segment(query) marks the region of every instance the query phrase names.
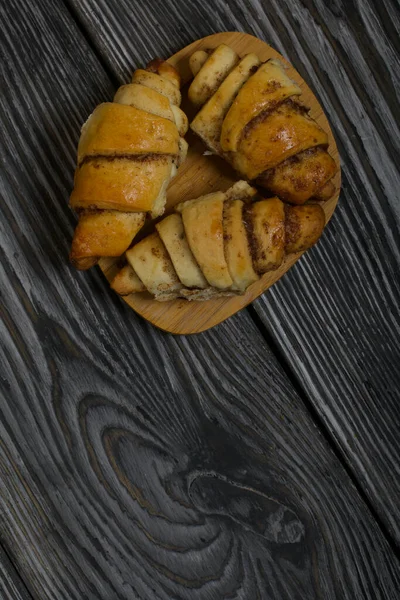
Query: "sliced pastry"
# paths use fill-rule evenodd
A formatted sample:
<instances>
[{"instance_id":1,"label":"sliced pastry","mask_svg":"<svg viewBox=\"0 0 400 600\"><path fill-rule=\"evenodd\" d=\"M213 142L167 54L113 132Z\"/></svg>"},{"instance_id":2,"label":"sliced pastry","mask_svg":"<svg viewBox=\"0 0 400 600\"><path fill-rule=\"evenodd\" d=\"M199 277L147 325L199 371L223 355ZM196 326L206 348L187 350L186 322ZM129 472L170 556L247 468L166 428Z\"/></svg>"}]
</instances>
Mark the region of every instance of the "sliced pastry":
<instances>
[{"instance_id":1,"label":"sliced pastry","mask_svg":"<svg viewBox=\"0 0 400 600\"><path fill-rule=\"evenodd\" d=\"M139 69L133 74L132 83L118 88L113 102L100 103L83 126L78 147L77 167L70 202L71 207L77 212L79 219L74 236L70 256L71 261L78 269L87 269L96 263L100 257L119 256L125 252L144 223L147 214L155 217L163 214L166 200L166 190L170 180L175 174L179 165L186 156L187 144L183 138L188 128L187 117L179 107L181 98L179 76L175 68L163 61L157 59L149 64L145 70Z\"/></svg>"},{"instance_id":2,"label":"sliced pastry","mask_svg":"<svg viewBox=\"0 0 400 600\"><path fill-rule=\"evenodd\" d=\"M210 52L198 51L193 54L189 62L194 78L189 89L189 97L198 111L190 126L212 152L226 159L242 177L254 182L289 203L302 204L311 198L326 200L336 191L332 179L337 170L337 165L328 151L328 134L309 116L309 109L301 103L301 89L289 76L280 61L272 59L262 63L255 54L248 54L240 59L233 50L228 55L227 46L222 45ZM202 85L206 82L211 82L204 90Z\"/></svg>"},{"instance_id":3,"label":"sliced pastry","mask_svg":"<svg viewBox=\"0 0 400 600\"><path fill-rule=\"evenodd\" d=\"M258 195L256 190L243 181L239 181L226 192L217 192L177 204L174 212L156 224L156 232L146 237L126 252L127 265L116 275L111 287L122 296L147 290L156 300L163 301L181 298L192 300L205 300L218 297L242 294L265 273L279 268L287 254L303 251L314 245L319 238L325 225L324 213L319 203L302 206L285 205L278 197L264 198Z\"/></svg>"}]
</instances>

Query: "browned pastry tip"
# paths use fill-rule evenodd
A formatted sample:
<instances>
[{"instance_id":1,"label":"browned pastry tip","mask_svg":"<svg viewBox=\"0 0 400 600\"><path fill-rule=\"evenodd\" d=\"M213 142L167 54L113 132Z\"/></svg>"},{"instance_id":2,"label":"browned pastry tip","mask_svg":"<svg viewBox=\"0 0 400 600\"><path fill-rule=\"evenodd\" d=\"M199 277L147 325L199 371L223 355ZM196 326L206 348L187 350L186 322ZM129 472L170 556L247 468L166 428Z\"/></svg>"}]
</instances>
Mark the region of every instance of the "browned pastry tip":
<instances>
[{"instance_id":1,"label":"browned pastry tip","mask_svg":"<svg viewBox=\"0 0 400 600\"><path fill-rule=\"evenodd\" d=\"M325 201L332 197L336 190L336 187L332 180L328 180L322 188L320 188L314 196L314 198L320 201Z\"/></svg>"},{"instance_id":2,"label":"browned pastry tip","mask_svg":"<svg viewBox=\"0 0 400 600\"><path fill-rule=\"evenodd\" d=\"M196 76L202 67L205 63L209 56L210 52L206 50L201 50L194 52L191 56L189 60L189 66L193 76Z\"/></svg>"},{"instance_id":3,"label":"browned pastry tip","mask_svg":"<svg viewBox=\"0 0 400 600\"><path fill-rule=\"evenodd\" d=\"M325 225L325 215L322 207L318 204L309 204L301 206L285 206L285 230L286 236L285 247L286 253L292 253L301 252L310 248L317 242L321 235Z\"/></svg>"},{"instance_id":4,"label":"browned pastry tip","mask_svg":"<svg viewBox=\"0 0 400 600\"><path fill-rule=\"evenodd\" d=\"M278 197L263 199L247 206L244 212L248 230L250 247L254 268L257 273L262 274L278 268L282 262L285 254L285 218L284 205Z\"/></svg>"},{"instance_id":5,"label":"browned pastry tip","mask_svg":"<svg viewBox=\"0 0 400 600\"><path fill-rule=\"evenodd\" d=\"M111 288L115 291L122 296L126 296L132 293L136 293L140 292L145 291L145 287L137 275L129 264L127 264L116 274L111 283Z\"/></svg>"},{"instance_id":6,"label":"browned pastry tip","mask_svg":"<svg viewBox=\"0 0 400 600\"><path fill-rule=\"evenodd\" d=\"M70 255L70 262L79 269L85 270L95 265L101 256L121 256L129 246L134 238L145 222L145 212L123 212L111 210L89 210L81 212L72 243Z\"/></svg>"},{"instance_id":7,"label":"browned pastry tip","mask_svg":"<svg viewBox=\"0 0 400 600\"><path fill-rule=\"evenodd\" d=\"M257 179L257 184L280 197L284 201L294 204L304 204L309 198L316 197L321 200L328 199L334 194L335 188L332 182L328 183L337 170L337 166L334 160L322 146L308 149L289 158L276 167L265 172Z\"/></svg>"},{"instance_id":8,"label":"browned pastry tip","mask_svg":"<svg viewBox=\"0 0 400 600\"><path fill-rule=\"evenodd\" d=\"M95 257L75 258L73 253L71 250L70 257L70 261L71 263L76 269L81 270L87 270L91 268L97 264L100 257Z\"/></svg>"},{"instance_id":9,"label":"browned pastry tip","mask_svg":"<svg viewBox=\"0 0 400 600\"><path fill-rule=\"evenodd\" d=\"M175 84L179 88L180 86L180 76L177 70L171 65L166 61L162 59L157 57L148 63L146 67L147 71L155 73L169 80Z\"/></svg>"}]
</instances>

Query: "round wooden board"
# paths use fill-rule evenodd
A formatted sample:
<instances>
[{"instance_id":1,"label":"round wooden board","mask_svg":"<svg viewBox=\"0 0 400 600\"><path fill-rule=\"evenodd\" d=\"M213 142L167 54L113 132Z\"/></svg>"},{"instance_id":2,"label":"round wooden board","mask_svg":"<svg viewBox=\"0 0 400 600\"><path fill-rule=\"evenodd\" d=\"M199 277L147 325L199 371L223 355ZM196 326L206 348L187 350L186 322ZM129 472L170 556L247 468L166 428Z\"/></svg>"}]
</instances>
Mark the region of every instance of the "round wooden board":
<instances>
[{"instance_id":1,"label":"round wooden board","mask_svg":"<svg viewBox=\"0 0 400 600\"><path fill-rule=\"evenodd\" d=\"M162 330L176 334L190 334L202 332L220 323L249 304L284 275L303 253L288 255L280 268L266 274L249 288L244 295L199 302L189 302L184 299L161 303L153 300L148 293L127 295L124 299L137 313ZM262 61L272 58L279 58L288 68L288 74L302 89L301 101L311 109L310 114L329 135L329 151L339 166L340 165L337 147L327 119L317 99L305 82L292 66L276 51L264 42L253 36L237 32L225 32L208 36L197 41L182 49L168 60L178 69L182 79L182 107L191 121L195 113L187 99L187 84L191 78L189 59L194 51L202 49L212 49L223 43L229 45L241 56L251 52L256 53ZM186 137L189 144L188 156L169 187L166 214L179 202L200 196L206 193L227 189L240 178L222 159L204 154L206 148L190 131ZM341 183L340 166L334 180L337 189L334 196L323 205L327 223L330 219L337 204ZM118 258L101 259L99 265L110 282L118 270Z\"/></svg>"}]
</instances>

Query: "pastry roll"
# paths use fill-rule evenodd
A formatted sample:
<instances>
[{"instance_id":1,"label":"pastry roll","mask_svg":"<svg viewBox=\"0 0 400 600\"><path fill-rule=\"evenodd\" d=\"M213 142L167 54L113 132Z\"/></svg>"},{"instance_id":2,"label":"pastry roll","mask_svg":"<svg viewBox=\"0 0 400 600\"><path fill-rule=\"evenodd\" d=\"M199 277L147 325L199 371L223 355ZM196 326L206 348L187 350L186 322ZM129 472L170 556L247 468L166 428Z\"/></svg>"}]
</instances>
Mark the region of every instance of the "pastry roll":
<instances>
[{"instance_id":1,"label":"pastry roll","mask_svg":"<svg viewBox=\"0 0 400 600\"><path fill-rule=\"evenodd\" d=\"M79 221L74 235L70 256L71 261L78 269L86 269L95 264L101 256L119 256L125 252L144 223L147 214L156 217L164 212L167 185L186 155L187 145L183 137L188 129L187 117L179 107L181 96L179 88L180 82L178 72L166 62L157 59L149 64L146 70L139 69L134 73L131 84L121 86L115 94L114 101L101 104L96 108L83 127L78 147L77 167L70 202L71 207L78 213Z\"/></svg>"},{"instance_id":2,"label":"pastry roll","mask_svg":"<svg viewBox=\"0 0 400 600\"><path fill-rule=\"evenodd\" d=\"M141 292L145 288L156 300L163 301L184 298L188 300L205 300L218 297L242 294L265 273L279 268L287 254L307 250L319 239L325 224L325 217L321 205L289 206L276 197L266 199L259 196L256 190L243 181L239 181L225 193L217 192L181 203L175 208L176 212L166 217L156 225L156 232L150 235L126 252L127 265L117 274L112 283L112 288L121 295Z\"/></svg>"},{"instance_id":3,"label":"pastry roll","mask_svg":"<svg viewBox=\"0 0 400 600\"><path fill-rule=\"evenodd\" d=\"M198 111L190 126L212 152L225 158L241 176L256 183L285 201L294 204L302 204L312 197L325 200L332 196L335 190L332 178L338 167L328 152L328 134L309 116L309 111L301 102L301 89L288 75L280 61L271 59L263 63L253 54L249 54L240 59L233 54L230 63L225 45L220 45L206 57L204 51L194 53L189 62L194 78L189 90L189 96ZM205 93L201 85L211 81ZM218 70L215 65L225 67Z\"/></svg>"}]
</instances>

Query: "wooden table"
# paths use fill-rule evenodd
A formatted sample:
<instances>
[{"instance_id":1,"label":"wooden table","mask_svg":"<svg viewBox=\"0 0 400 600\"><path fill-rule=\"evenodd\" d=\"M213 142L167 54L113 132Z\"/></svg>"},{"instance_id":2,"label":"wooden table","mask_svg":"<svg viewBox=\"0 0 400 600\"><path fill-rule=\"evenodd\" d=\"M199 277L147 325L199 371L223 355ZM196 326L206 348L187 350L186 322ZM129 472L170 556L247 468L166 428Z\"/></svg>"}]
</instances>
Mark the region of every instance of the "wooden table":
<instances>
[{"instance_id":1,"label":"wooden table","mask_svg":"<svg viewBox=\"0 0 400 600\"><path fill-rule=\"evenodd\" d=\"M0 597L7 600L222 599L400 599L400 384L399 87L400 11L394 0L258 0L244 1L4 0L1 4L1 195L1 291L2 301L0 437ZM75 220L68 206L80 126L96 104L111 97L117 86L128 80L131 71L156 55L168 56L197 38L221 30L240 30L255 34L284 54L316 91L333 126L341 154L344 180L340 204L319 245L309 253L272 289L249 308L209 332L194 337L167 336L140 319L112 293L98 269L78 274L66 261Z\"/></svg>"}]
</instances>

